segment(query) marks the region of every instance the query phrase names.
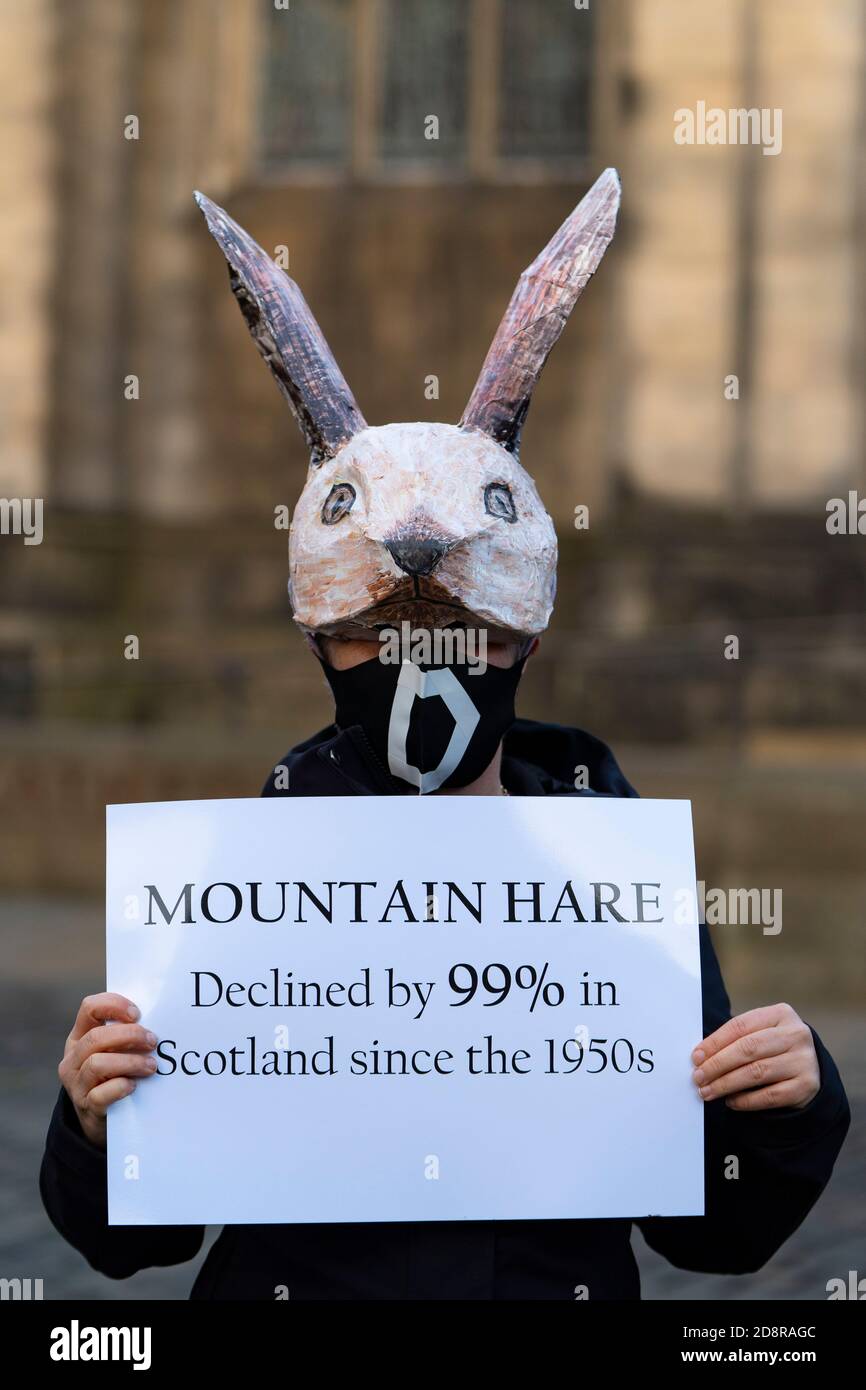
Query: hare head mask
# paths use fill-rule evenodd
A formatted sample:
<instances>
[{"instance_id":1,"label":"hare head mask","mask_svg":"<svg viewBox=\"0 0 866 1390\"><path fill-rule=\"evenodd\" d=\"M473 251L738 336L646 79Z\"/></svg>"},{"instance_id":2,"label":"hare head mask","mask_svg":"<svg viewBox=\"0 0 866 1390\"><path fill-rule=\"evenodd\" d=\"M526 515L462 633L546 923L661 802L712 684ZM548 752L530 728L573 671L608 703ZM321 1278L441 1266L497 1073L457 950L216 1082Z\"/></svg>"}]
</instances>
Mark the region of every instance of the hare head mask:
<instances>
[{"instance_id":1,"label":"hare head mask","mask_svg":"<svg viewBox=\"0 0 866 1390\"><path fill-rule=\"evenodd\" d=\"M199 192L194 196L228 264L231 285L252 336L292 408L312 454L308 475L293 516L289 544L289 593L296 622L306 631L348 636L408 618L416 628L471 621L507 638L537 635L548 625L555 593L557 548L554 526L518 457L521 428L540 372L573 307L597 267L613 235L620 198L619 175L610 168L602 174L534 262L522 273L459 425L420 422L368 427L297 284L220 208Z\"/></svg>"}]
</instances>

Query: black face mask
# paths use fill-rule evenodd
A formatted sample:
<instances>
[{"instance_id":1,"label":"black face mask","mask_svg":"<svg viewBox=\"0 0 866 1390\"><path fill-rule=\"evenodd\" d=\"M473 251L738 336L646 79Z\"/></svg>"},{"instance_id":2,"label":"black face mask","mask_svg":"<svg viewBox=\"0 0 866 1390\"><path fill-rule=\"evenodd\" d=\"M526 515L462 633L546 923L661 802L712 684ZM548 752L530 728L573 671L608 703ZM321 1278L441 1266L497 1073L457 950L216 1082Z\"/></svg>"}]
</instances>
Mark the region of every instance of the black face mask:
<instances>
[{"instance_id":1,"label":"black face mask","mask_svg":"<svg viewBox=\"0 0 866 1390\"><path fill-rule=\"evenodd\" d=\"M502 738L515 720L515 694L525 664L525 655L508 669L487 664L483 671L463 663L447 664L383 663L378 657L346 670L338 670L319 658L335 699L335 723L343 730L359 724L397 794L428 793L442 788L463 787L476 780L491 762Z\"/></svg>"}]
</instances>

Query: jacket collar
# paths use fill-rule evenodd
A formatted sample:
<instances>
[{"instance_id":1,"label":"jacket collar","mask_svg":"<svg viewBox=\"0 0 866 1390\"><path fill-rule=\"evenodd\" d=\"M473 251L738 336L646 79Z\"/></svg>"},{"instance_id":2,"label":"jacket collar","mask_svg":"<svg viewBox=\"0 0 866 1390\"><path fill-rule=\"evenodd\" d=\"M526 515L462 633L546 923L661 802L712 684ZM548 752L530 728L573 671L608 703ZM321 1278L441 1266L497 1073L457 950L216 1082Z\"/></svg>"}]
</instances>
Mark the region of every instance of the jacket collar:
<instances>
[{"instance_id":1,"label":"jacket collar","mask_svg":"<svg viewBox=\"0 0 866 1390\"><path fill-rule=\"evenodd\" d=\"M637 795L622 773L611 750L602 741L579 729L518 718L503 740L502 782L511 795L600 795L633 797ZM273 769L263 789L262 796L289 795L300 796L393 794L389 779L359 725L342 730L332 723L289 751Z\"/></svg>"}]
</instances>

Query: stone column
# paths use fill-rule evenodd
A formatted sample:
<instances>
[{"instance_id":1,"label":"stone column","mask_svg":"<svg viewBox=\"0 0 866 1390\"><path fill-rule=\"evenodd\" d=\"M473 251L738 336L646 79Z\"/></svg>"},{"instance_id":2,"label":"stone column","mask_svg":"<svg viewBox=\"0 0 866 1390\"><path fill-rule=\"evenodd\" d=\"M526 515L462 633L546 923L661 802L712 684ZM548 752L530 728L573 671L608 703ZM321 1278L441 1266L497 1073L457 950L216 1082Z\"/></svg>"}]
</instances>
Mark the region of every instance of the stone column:
<instances>
[{"instance_id":1,"label":"stone column","mask_svg":"<svg viewBox=\"0 0 866 1390\"><path fill-rule=\"evenodd\" d=\"M54 191L55 139L52 116L55 74L56 9L51 0L34 0L24 5L11 0L0 3L0 195L0 262L4 266L3 317L0 356L0 496L37 498L47 494L46 456L50 390L50 361L52 302L52 272L56 251L56 212Z\"/></svg>"}]
</instances>

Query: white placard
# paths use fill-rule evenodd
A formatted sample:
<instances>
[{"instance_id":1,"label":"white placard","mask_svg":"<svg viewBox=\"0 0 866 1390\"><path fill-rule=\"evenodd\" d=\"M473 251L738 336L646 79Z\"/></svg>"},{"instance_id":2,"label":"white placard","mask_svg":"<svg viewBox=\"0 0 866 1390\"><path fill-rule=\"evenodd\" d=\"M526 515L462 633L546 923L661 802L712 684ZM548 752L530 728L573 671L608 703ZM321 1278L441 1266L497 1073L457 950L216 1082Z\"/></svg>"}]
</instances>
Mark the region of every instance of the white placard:
<instances>
[{"instance_id":1,"label":"white placard","mask_svg":"<svg viewBox=\"0 0 866 1390\"><path fill-rule=\"evenodd\" d=\"M690 803L630 798L439 797L275 798L119 805L107 808L107 987L131 998L158 1039L159 1070L109 1111L108 1186L111 1224L490 1220L703 1214L703 1118L689 1055L701 1036L700 968Z\"/></svg>"}]
</instances>

